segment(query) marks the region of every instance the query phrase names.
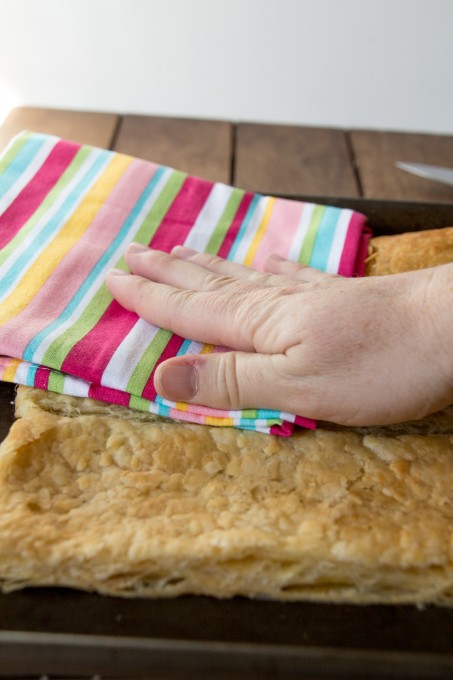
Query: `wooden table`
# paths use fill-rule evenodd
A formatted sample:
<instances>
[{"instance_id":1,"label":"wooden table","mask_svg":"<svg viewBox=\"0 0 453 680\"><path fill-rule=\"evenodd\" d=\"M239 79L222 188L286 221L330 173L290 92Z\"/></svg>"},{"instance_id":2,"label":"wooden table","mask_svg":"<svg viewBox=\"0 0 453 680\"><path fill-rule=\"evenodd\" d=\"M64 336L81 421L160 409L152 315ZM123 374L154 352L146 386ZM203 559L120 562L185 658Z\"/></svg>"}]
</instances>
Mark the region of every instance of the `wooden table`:
<instances>
[{"instance_id":1,"label":"wooden table","mask_svg":"<svg viewBox=\"0 0 453 680\"><path fill-rule=\"evenodd\" d=\"M83 143L113 149L176 168L204 178L234 184L244 189L293 197L299 196L378 199L453 204L453 188L412 176L396 168L394 164L399 160L453 166L453 136L395 132L351 130L228 122L31 108L13 109L0 128L0 150L12 136L24 129L54 134Z\"/></svg>"}]
</instances>

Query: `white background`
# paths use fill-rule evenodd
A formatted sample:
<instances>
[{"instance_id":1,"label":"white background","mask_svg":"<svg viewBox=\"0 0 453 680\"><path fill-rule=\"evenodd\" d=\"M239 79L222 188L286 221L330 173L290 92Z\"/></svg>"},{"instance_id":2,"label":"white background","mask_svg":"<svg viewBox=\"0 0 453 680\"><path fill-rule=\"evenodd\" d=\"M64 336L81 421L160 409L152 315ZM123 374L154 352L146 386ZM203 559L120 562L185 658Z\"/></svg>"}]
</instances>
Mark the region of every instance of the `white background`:
<instances>
[{"instance_id":1,"label":"white background","mask_svg":"<svg viewBox=\"0 0 453 680\"><path fill-rule=\"evenodd\" d=\"M13 105L23 104L50 107L221 119L265 121L326 126L414 130L453 133L453 0L0 0L0 121Z\"/></svg>"}]
</instances>

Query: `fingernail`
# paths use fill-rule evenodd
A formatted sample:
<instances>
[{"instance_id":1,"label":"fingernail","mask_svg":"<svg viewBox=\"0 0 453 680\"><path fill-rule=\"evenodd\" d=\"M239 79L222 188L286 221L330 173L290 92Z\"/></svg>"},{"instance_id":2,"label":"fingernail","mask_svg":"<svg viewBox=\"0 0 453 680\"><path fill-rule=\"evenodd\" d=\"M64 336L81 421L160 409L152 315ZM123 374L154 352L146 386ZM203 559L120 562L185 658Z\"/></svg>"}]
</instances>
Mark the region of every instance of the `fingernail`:
<instances>
[{"instance_id":1,"label":"fingernail","mask_svg":"<svg viewBox=\"0 0 453 680\"><path fill-rule=\"evenodd\" d=\"M285 261L285 258L276 253L272 253L268 255L267 259L269 260L273 260L278 262L283 261Z\"/></svg>"},{"instance_id":2,"label":"fingernail","mask_svg":"<svg viewBox=\"0 0 453 680\"><path fill-rule=\"evenodd\" d=\"M148 247L138 243L134 242L128 246L127 251L128 254L137 254L149 251Z\"/></svg>"},{"instance_id":3,"label":"fingernail","mask_svg":"<svg viewBox=\"0 0 453 680\"><path fill-rule=\"evenodd\" d=\"M191 248L189 248L185 246L177 245L179 246L176 246L172 249L171 254L176 256L179 258L183 259L187 259L192 256L198 253L197 252L197 251Z\"/></svg>"},{"instance_id":4,"label":"fingernail","mask_svg":"<svg viewBox=\"0 0 453 680\"><path fill-rule=\"evenodd\" d=\"M196 396L198 389L198 373L195 367L187 365L169 365L163 370L161 378L162 387L166 398L172 401L189 401Z\"/></svg>"},{"instance_id":5,"label":"fingernail","mask_svg":"<svg viewBox=\"0 0 453 680\"><path fill-rule=\"evenodd\" d=\"M115 268L113 268L108 271L108 275L115 276L128 276L131 274L127 271L122 270Z\"/></svg>"}]
</instances>

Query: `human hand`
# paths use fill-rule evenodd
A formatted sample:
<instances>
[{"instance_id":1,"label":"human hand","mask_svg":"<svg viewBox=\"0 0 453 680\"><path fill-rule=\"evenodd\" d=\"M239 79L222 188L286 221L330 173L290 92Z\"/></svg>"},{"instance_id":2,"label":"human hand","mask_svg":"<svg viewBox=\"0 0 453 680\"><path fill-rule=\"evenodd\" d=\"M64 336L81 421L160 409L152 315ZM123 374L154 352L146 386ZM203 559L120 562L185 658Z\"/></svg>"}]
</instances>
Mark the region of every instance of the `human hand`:
<instances>
[{"instance_id":1,"label":"human hand","mask_svg":"<svg viewBox=\"0 0 453 680\"><path fill-rule=\"evenodd\" d=\"M132 274L110 272L107 279L108 288L120 304L152 323L190 339L229 347L235 351L176 357L163 362L155 372L155 390L165 398L224 409L267 408L348 425L385 424L419 418L453 402L453 363L451 348L453 340L453 265L390 276L348 279L331 275L273 256L266 261L266 273L179 246L174 248L171 255L132 244L125 255Z\"/></svg>"}]
</instances>

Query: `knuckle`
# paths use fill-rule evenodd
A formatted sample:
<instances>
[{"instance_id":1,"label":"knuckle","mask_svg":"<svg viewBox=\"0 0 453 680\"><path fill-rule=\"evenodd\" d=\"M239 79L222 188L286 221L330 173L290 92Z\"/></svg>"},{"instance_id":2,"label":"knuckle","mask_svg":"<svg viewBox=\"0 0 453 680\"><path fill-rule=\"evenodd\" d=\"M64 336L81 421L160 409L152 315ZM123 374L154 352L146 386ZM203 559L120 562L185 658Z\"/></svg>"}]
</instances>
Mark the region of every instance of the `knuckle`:
<instances>
[{"instance_id":1,"label":"knuckle","mask_svg":"<svg viewBox=\"0 0 453 680\"><path fill-rule=\"evenodd\" d=\"M150 285L149 281L139 276L135 276L133 284L133 291L132 291L136 309L138 311L142 310L146 308L150 293Z\"/></svg>"},{"instance_id":2,"label":"knuckle","mask_svg":"<svg viewBox=\"0 0 453 680\"><path fill-rule=\"evenodd\" d=\"M256 284L260 284L267 285L269 281L269 275L258 271L257 270L253 270L251 269L248 275L248 281L253 283Z\"/></svg>"},{"instance_id":3,"label":"knuckle","mask_svg":"<svg viewBox=\"0 0 453 680\"><path fill-rule=\"evenodd\" d=\"M205 253L201 252L197 252L197 253L193 255L189 258L192 263L205 267L209 269L214 269L221 261L221 259L215 256Z\"/></svg>"},{"instance_id":4,"label":"knuckle","mask_svg":"<svg viewBox=\"0 0 453 680\"><path fill-rule=\"evenodd\" d=\"M299 293L301 289L300 284L295 283L291 283L283 286L278 290L279 296L283 296L281 297L292 295Z\"/></svg>"},{"instance_id":5,"label":"knuckle","mask_svg":"<svg viewBox=\"0 0 453 680\"><path fill-rule=\"evenodd\" d=\"M241 394L240 385L238 377L238 371L237 358L235 352L227 352L219 364L219 374L218 379L228 409L238 409L241 404Z\"/></svg>"},{"instance_id":6,"label":"knuckle","mask_svg":"<svg viewBox=\"0 0 453 680\"><path fill-rule=\"evenodd\" d=\"M172 289L168 291L165 302L166 315L168 320L168 325L171 329L177 320L181 317L181 312L188 311L190 308L190 304L193 300L195 295L195 291L187 290Z\"/></svg>"},{"instance_id":7,"label":"knuckle","mask_svg":"<svg viewBox=\"0 0 453 680\"><path fill-rule=\"evenodd\" d=\"M205 284L204 289L208 292L214 292L231 285L234 281L231 277L223 275L212 274L206 276Z\"/></svg>"}]
</instances>

